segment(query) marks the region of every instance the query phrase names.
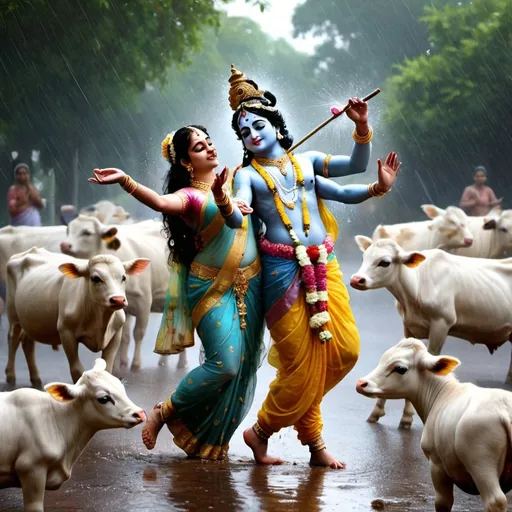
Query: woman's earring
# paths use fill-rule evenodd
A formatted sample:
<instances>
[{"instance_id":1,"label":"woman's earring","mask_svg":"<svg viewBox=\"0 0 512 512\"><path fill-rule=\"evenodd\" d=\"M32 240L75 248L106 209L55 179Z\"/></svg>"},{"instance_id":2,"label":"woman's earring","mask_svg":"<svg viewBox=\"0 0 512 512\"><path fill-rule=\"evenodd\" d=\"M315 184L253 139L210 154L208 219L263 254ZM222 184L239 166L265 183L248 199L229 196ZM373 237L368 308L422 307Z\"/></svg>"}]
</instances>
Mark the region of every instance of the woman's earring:
<instances>
[{"instance_id":1,"label":"woman's earring","mask_svg":"<svg viewBox=\"0 0 512 512\"><path fill-rule=\"evenodd\" d=\"M194 179L194 174L193 170L194 172L192 165L189 164L186 168L190 175L191 179Z\"/></svg>"},{"instance_id":2,"label":"woman's earring","mask_svg":"<svg viewBox=\"0 0 512 512\"><path fill-rule=\"evenodd\" d=\"M282 140L283 139L283 135L279 132L277 132L277 138L278 140Z\"/></svg>"}]
</instances>

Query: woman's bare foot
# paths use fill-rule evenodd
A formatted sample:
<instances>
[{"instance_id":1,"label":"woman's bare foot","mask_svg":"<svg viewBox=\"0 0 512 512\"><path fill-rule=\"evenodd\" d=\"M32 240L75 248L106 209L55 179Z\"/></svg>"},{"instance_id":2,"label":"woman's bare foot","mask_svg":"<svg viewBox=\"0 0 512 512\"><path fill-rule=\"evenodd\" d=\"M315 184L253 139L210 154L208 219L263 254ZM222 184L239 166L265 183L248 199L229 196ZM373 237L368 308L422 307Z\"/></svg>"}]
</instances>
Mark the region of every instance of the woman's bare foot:
<instances>
[{"instance_id":1,"label":"woman's bare foot","mask_svg":"<svg viewBox=\"0 0 512 512\"><path fill-rule=\"evenodd\" d=\"M259 438L252 428L250 428L244 431L243 436L245 443L250 447L253 452L255 460L258 464L277 465L284 463L280 458L274 457L267 455L268 443Z\"/></svg>"},{"instance_id":2,"label":"woman's bare foot","mask_svg":"<svg viewBox=\"0 0 512 512\"><path fill-rule=\"evenodd\" d=\"M329 467L333 469L345 469L346 467L345 463L339 462L325 449L315 452L311 454L310 465L317 466Z\"/></svg>"},{"instance_id":3,"label":"woman's bare foot","mask_svg":"<svg viewBox=\"0 0 512 512\"><path fill-rule=\"evenodd\" d=\"M142 430L142 440L147 449L151 450L155 447L158 434L165 423L162 418L161 410L162 406L162 401L153 407Z\"/></svg>"}]
</instances>

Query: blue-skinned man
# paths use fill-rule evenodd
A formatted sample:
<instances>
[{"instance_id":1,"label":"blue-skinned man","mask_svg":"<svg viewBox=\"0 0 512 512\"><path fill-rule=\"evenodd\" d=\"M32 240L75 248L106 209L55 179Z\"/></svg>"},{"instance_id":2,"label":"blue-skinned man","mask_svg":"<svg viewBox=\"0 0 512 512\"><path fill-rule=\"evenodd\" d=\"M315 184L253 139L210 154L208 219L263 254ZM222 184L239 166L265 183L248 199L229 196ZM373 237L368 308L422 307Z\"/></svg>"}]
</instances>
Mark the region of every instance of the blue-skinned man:
<instances>
[{"instance_id":1,"label":"blue-skinned man","mask_svg":"<svg viewBox=\"0 0 512 512\"><path fill-rule=\"evenodd\" d=\"M378 159L378 181L369 185L339 185L329 178L365 172L370 156L370 143L373 133L368 123L367 104L358 98L351 98L347 115L355 124L353 136L355 143L350 156L334 156L312 151L297 156L287 152L293 143L283 117L276 107L276 98L268 91L259 90L257 84L232 67L230 81L230 105L234 112L232 126L244 145L243 167L236 173L233 186L234 200L221 188L228 178L227 169L220 174L212 187L216 202L229 227L238 228L242 225L243 214L254 213L264 224L266 229L259 241L263 280L263 299L266 321L273 339L268 361L279 371L258 414L257 424L244 432L244 440L252 450L258 464L280 464L282 459L267 454L268 438L284 427L293 425L302 444L309 446L311 464L340 469L346 467L329 453L322 438L323 423L320 408L323 396L343 379L356 363L359 355L359 336L349 302L349 298L333 249L337 233L337 223L324 204L323 199L353 204L384 195L391 188L400 164L395 153L390 153L384 164Z\"/></svg>"}]
</instances>

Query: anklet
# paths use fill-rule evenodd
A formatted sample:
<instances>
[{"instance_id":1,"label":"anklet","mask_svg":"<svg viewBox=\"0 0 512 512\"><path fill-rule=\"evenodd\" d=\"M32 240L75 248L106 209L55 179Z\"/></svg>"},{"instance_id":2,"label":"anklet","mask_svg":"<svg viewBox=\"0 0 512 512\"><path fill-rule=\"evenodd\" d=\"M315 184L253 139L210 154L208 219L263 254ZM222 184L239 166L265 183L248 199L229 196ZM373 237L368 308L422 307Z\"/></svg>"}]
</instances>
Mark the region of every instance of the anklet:
<instances>
[{"instance_id":1,"label":"anklet","mask_svg":"<svg viewBox=\"0 0 512 512\"><path fill-rule=\"evenodd\" d=\"M255 433L261 440L266 441L270 438L270 435L265 432L260 426L257 422L252 428Z\"/></svg>"},{"instance_id":2,"label":"anklet","mask_svg":"<svg viewBox=\"0 0 512 512\"><path fill-rule=\"evenodd\" d=\"M310 453L314 453L322 450L326 448L326 444L321 436L311 443L309 443L309 449Z\"/></svg>"}]
</instances>

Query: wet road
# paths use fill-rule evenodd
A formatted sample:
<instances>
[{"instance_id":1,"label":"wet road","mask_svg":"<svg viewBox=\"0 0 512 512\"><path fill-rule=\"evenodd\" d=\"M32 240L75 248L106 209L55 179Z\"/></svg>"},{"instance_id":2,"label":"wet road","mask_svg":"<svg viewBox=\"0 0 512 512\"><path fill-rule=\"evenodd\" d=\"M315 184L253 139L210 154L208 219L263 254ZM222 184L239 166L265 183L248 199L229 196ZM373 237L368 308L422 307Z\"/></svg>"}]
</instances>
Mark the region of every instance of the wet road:
<instances>
[{"instance_id":1,"label":"wet road","mask_svg":"<svg viewBox=\"0 0 512 512\"><path fill-rule=\"evenodd\" d=\"M259 380L253 407L231 442L229 462L207 463L188 459L172 442L167 430L163 430L155 450L148 452L140 441L141 429L106 431L97 434L75 465L71 478L59 491L47 491L45 502L47 511L166 511L179 510L202 511L340 511L433 511L433 491L428 473L428 464L420 449L421 423L416 416L411 431L397 430L404 401L388 401L387 415L376 426L365 422L375 402L355 393L356 380L374 368L384 350L399 341L403 330L391 296L387 291L361 292L350 290L353 308L361 335L362 348L360 360L353 371L323 400L324 436L330 451L347 464L345 472L308 467L308 452L298 442L292 428L284 430L270 440L270 451L285 458L288 463L278 467L255 466L251 461L250 451L243 443L241 432L255 421L257 411L274 376L274 370L265 362L259 372ZM153 315L146 338L142 371L137 374L127 373L124 379L128 394L135 403L149 411L153 404L169 395L186 371L177 369L177 357L171 357L166 368L157 367L158 357L151 352L159 323L159 315ZM460 379L491 387L502 387L510 361L510 345L504 345L492 357L484 346L472 346L461 340L450 338L446 344L444 352L462 359L462 366L456 371ZM45 346L37 346L37 359L43 383L62 380L70 382L68 365L63 351L55 352ZM0 490L0 511L22 511L21 489ZM482 510L480 499L456 490L454 511ZM0 354L1 382L5 381L3 372L7 357L5 316L0 327ZM30 385L22 350L18 351L17 362L18 385ZM355 253L351 262L341 261L345 284L360 264ZM87 368L91 367L95 356L81 346L81 358ZM190 366L197 365L199 350L196 346L188 352ZM512 511L512 497L508 500Z\"/></svg>"}]
</instances>

